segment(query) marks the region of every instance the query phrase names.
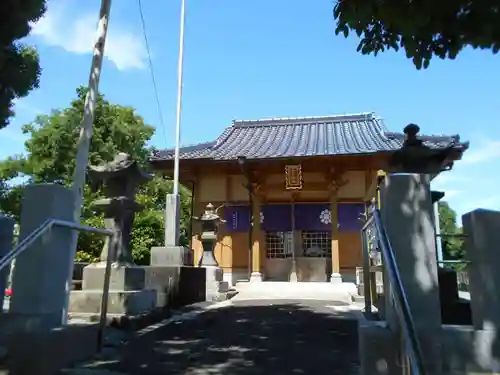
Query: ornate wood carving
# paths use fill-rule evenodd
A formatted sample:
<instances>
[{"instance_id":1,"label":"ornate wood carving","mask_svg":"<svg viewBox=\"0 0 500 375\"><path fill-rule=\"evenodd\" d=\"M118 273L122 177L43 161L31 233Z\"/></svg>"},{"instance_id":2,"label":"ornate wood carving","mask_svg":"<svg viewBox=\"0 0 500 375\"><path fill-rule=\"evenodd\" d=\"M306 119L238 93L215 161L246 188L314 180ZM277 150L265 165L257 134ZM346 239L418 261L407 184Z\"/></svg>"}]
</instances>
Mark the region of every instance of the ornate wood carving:
<instances>
[{"instance_id":1,"label":"ornate wood carving","mask_svg":"<svg viewBox=\"0 0 500 375\"><path fill-rule=\"evenodd\" d=\"M299 163L294 165L285 165L285 190L301 190L303 186L302 166Z\"/></svg>"},{"instance_id":2,"label":"ornate wood carving","mask_svg":"<svg viewBox=\"0 0 500 375\"><path fill-rule=\"evenodd\" d=\"M338 193L339 190L349 182L345 176L346 172L343 170L334 167L330 167L325 173L325 177L328 183L328 190L332 193Z\"/></svg>"}]
</instances>

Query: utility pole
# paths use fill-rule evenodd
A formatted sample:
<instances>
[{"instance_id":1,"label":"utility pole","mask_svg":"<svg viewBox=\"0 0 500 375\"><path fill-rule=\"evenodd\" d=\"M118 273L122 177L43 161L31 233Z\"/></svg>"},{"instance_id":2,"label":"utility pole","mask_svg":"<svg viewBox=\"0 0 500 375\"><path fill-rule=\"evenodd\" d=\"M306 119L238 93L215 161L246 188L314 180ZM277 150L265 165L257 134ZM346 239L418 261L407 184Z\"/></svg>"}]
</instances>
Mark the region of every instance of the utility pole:
<instances>
[{"instance_id":1,"label":"utility pole","mask_svg":"<svg viewBox=\"0 0 500 375\"><path fill-rule=\"evenodd\" d=\"M180 28L179 41L178 70L177 102L176 111L176 125L175 132L176 136L175 141L174 167L173 196L175 203L174 218L173 222L175 226L175 246L179 246L180 230L180 206L179 183L179 174L181 126L182 99L183 81L183 64L184 42L185 10L185 0L181 0ZM167 216L170 212L166 206L166 214Z\"/></svg>"},{"instance_id":2,"label":"utility pole","mask_svg":"<svg viewBox=\"0 0 500 375\"><path fill-rule=\"evenodd\" d=\"M98 90L109 20L111 5L111 0L101 0L97 37L94 45L93 54L88 86L88 91L85 99L83 120L81 126L79 138L77 144L76 164L73 176L74 209L73 218L75 223L80 223L83 199L83 192L86 180L86 171L88 166L89 150L92 133L98 94ZM63 324L67 324L69 295L71 288L74 263L78 239L78 232L74 230L70 250L74 256L70 256L69 275L66 286L67 298L63 315Z\"/></svg>"}]
</instances>

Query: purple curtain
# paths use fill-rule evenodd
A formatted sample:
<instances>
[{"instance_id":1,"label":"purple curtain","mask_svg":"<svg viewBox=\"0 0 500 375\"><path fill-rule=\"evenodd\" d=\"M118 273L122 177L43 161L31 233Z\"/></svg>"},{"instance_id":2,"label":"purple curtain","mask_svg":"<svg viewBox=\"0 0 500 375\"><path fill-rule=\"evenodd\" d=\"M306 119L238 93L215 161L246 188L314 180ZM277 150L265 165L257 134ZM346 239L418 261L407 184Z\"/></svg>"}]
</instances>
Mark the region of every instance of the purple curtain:
<instances>
[{"instance_id":1,"label":"purple curtain","mask_svg":"<svg viewBox=\"0 0 500 375\"><path fill-rule=\"evenodd\" d=\"M361 230L364 223L362 214L365 212L365 205L362 203L345 203L338 205L338 210L339 230L345 232L358 232Z\"/></svg>"},{"instance_id":2,"label":"purple curtain","mask_svg":"<svg viewBox=\"0 0 500 375\"><path fill-rule=\"evenodd\" d=\"M297 203L294 210L295 214L295 230L322 231L331 231L331 212L329 203L305 204ZM275 232L288 231L292 229L291 216L291 204L269 204L263 206L260 219L263 231ZM363 203L340 203L338 207L339 230L346 232L357 232L361 230L363 224L362 215L365 211L365 207ZM225 206L224 211L224 218L226 221L226 227L229 232L245 232L251 229L250 220L251 211L249 205L239 205L237 206Z\"/></svg>"},{"instance_id":3,"label":"purple curtain","mask_svg":"<svg viewBox=\"0 0 500 375\"><path fill-rule=\"evenodd\" d=\"M226 227L228 232L244 232L250 230L250 208L247 204L247 206L239 205L241 206L224 206L224 218L226 221Z\"/></svg>"},{"instance_id":4,"label":"purple curtain","mask_svg":"<svg viewBox=\"0 0 500 375\"><path fill-rule=\"evenodd\" d=\"M262 206L261 224L263 230L271 232L278 232L289 231L292 229L291 212L291 206L288 204L270 204Z\"/></svg>"},{"instance_id":5,"label":"purple curtain","mask_svg":"<svg viewBox=\"0 0 500 375\"><path fill-rule=\"evenodd\" d=\"M295 228L297 230L322 231L331 231L331 217L330 206L328 203L320 204L303 204L297 203L294 208Z\"/></svg>"},{"instance_id":6,"label":"purple curtain","mask_svg":"<svg viewBox=\"0 0 500 375\"><path fill-rule=\"evenodd\" d=\"M295 204L295 228L298 230L321 231L331 231L331 217L330 204L326 203L320 204ZM356 232L361 230L363 223L361 216L364 212L365 208L363 203L345 203L338 205L338 212L339 230L347 232Z\"/></svg>"}]
</instances>

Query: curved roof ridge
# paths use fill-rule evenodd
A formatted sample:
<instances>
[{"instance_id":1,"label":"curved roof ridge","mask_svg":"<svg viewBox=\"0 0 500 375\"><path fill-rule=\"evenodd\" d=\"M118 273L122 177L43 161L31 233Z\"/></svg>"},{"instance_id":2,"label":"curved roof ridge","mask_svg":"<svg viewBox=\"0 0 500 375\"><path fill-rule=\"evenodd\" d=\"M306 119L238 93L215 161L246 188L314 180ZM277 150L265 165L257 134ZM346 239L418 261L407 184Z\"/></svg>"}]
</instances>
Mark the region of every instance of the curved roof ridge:
<instances>
[{"instance_id":1,"label":"curved roof ridge","mask_svg":"<svg viewBox=\"0 0 500 375\"><path fill-rule=\"evenodd\" d=\"M325 122L355 121L369 121L374 119L374 112L361 112L361 113L318 116L298 117L291 117L265 118L253 120L233 120L232 124L235 127L262 126L284 125L300 123L300 124L317 123L318 121Z\"/></svg>"},{"instance_id":2,"label":"curved roof ridge","mask_svg":"<svg viewBox=\"0 0 500 375\"><path fill-rule=\"evenodd\" d=\"M397 133L388 131L383 119L372 112L327 116L275 118L256 120L234 120L231 126L226 127L223 131L214 141L201 143L196 145L181 147L180 154L181 159L198 159L229 160L234 159L239 155L255 159L283 158L309 156L370 154L380 152L391 152L399 149L403 145L405 138L404 133ZM455 148L461 152L467 149L468 143L460 143L460 137L453 135L431 136L418 134L418 138L423 141L425 145L433 149ZM153 155L152 160L168 160L174 158L174 149L159 151Z\"/></svg>"}]
</instances>

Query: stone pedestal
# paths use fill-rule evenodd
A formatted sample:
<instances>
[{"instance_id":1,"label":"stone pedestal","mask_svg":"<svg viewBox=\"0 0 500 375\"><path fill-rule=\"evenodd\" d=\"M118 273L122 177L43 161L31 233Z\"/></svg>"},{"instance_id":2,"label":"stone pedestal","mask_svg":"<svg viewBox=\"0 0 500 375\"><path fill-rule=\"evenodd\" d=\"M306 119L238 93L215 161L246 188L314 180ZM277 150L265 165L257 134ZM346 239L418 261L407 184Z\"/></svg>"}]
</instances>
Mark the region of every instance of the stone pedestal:
<instances>
[{"instance_id":1,"label":"stone pedestal","mask_svg":"<svg viewBox=\"0 0 500 375\"><path fill-rule=\"evenodd\" d=\"M342 277L340 273L332 273L330 277L330 283L336 284L341 283L343 282Z\"/></svg>"},{"instance_id":2,"label":"stone pedestal","mask_svg":"<svg viewBox=\"0 0 500 375\"><path fill-rule=\"evenodd\" d=\"M226 294L229 290L229 285L227 281L223 281L223 271L220 267L214 266L205 266L206 274L206 300L210 301L219 299L221 294Z\"/></svg>"},{"instance_id":3,"label":"stone pedestal","mask_svg":"<svg viewBox=\"0 0 500 375\"><path fill-rule=\"evenodd\" d=\"M0 258L6 255L12 248L14 226L15 222L13 219L3 215L0 212ZM0 273L0 306L4 307L3 306L4 300L4 291L7 287L10 270L10 267L5 267ZM3 308L0 311L2 313Z\"/></svg>"},{"instance_id":4,"label":"stone pedestal","mask_svg":"<svg viewBox=\"0 0 500 375\"><path fill-rule=\"evenodd\" d=\"M194 266L194 251L189 248L181 246L167 245L168 246L151 247L151 257L150 264L153 266Z\"/></svg>"},{"instance_id":5,"label":"stone pedestal","mask_svg":"<svg viewBox=\"0 0 500 375\"><path fill-rule=\"evenodd\" d=\"M122 266L114 266L111 270L109 299L108 304L108 313L112 314L135 315L153 309L157 307L157 295L155 290L146 289L146 272L143 267L132 265L126 265ZM82 290L70 292L70 312L81 313L96 314L100 312L103 291L105 268L102 263L95 265L90 265L84 268L83 277Z\"/></svg>"},{"instance_id":6,"label":"stone pedestal","mask_svg":"<svg viewBox=\"0 0 500 375\"><path fill-rule=\"evenodd\" d=\"M63 314L65 314L66 294L66 282L70 277L70 265L73 261L69 250L72 242L72 230L55 226L17 257L12 283L13 294L11 298L10 314L15 315L18 322L26 322L25 327L48 329L60 326L63 322ZM60 185L52 184L41 184L26 186L22 203L19 240L22 240L48 219L58 219L68 221L73 221L73 196L72 191Z\"/></svg>"},{"instance_id":7,"label":"stone pedestal","mask_svg":"<svg viewBox=\"0 0 500 375\"><path fill-rule=\"evenodd\" d=\"M250 282L261 282L263 281L262 276L263 275L259 272L252 272L250 276Z\"/></svg>"}]
</instances>

